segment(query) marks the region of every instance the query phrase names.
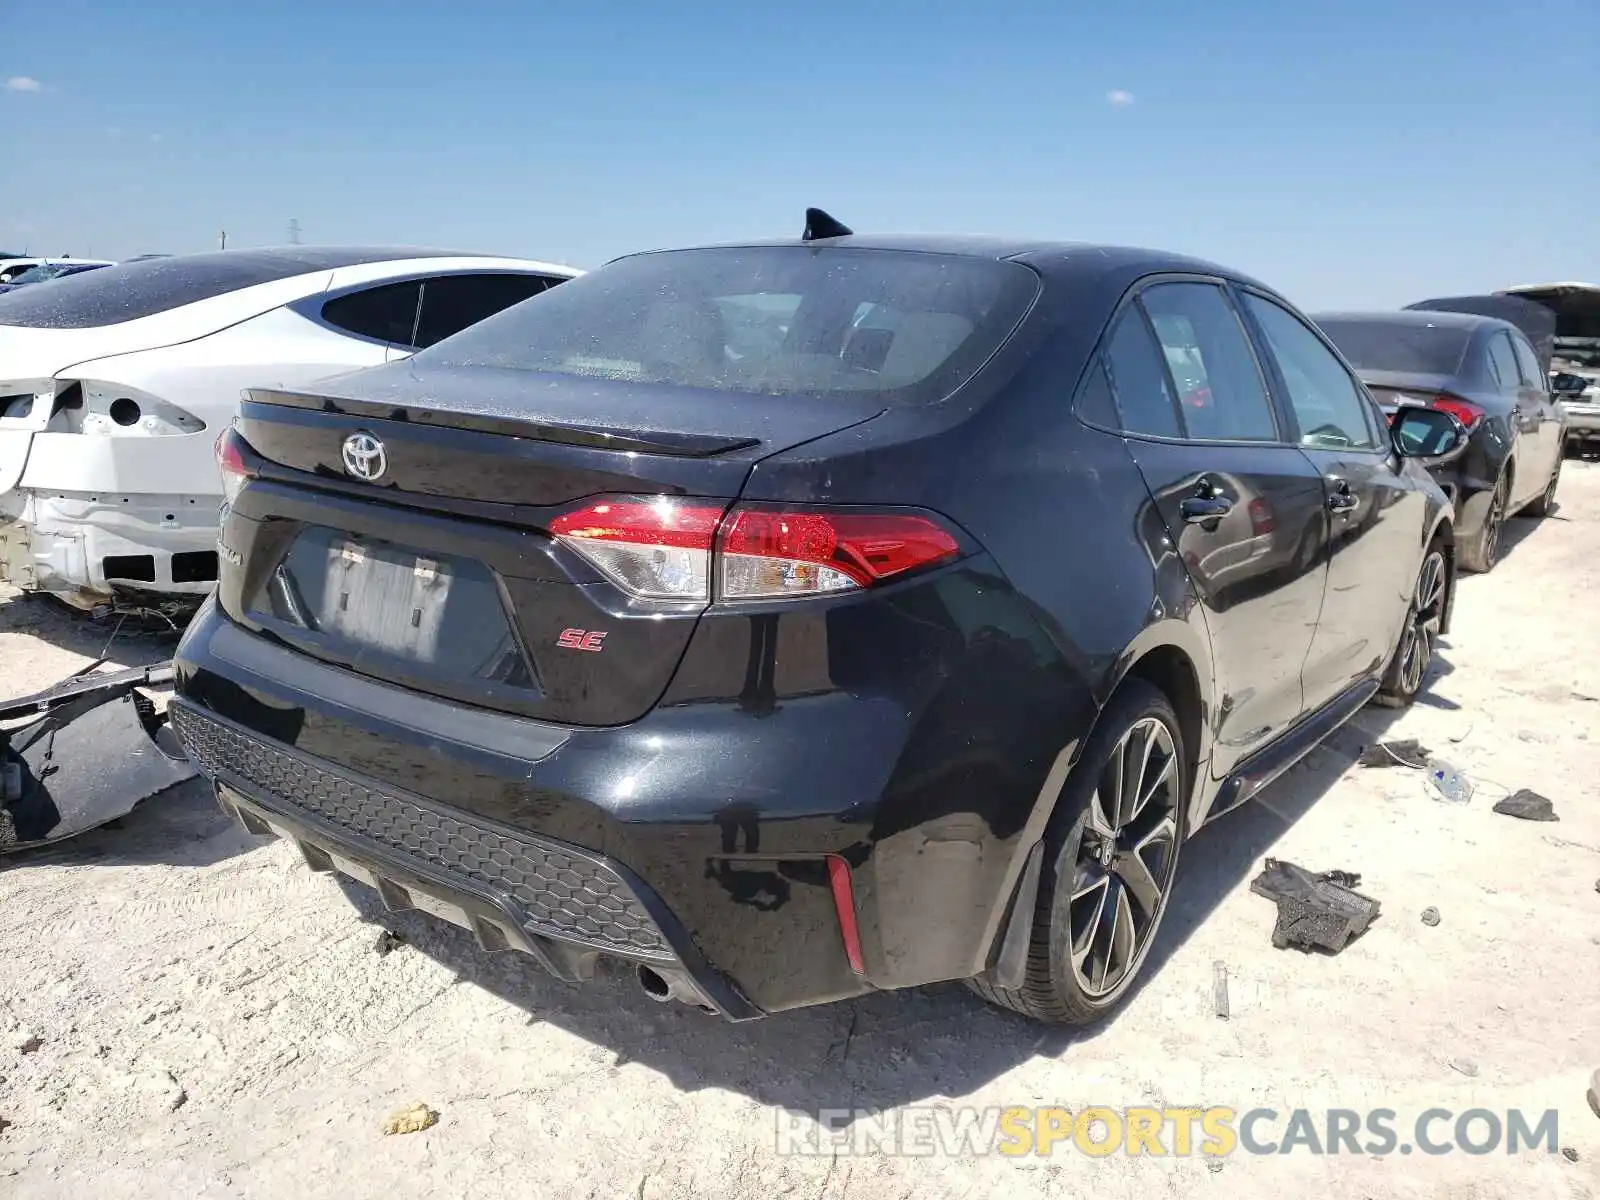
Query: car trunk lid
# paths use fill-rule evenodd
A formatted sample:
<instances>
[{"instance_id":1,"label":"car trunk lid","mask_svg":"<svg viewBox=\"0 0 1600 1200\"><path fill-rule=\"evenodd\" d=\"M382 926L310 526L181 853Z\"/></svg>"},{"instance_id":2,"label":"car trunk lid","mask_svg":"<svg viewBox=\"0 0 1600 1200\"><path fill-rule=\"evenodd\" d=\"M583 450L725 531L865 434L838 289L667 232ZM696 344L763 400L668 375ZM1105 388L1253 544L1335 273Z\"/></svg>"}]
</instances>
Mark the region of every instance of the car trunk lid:
<instances>
[{"instance_id":1,"label":"car trunk lid","mask_svg":"<svg viewBox=\"0 0 1600 1200\"><path fill-rule=\"evenodd\" d=\"M220 600L232 617L327 662L469 704L579 725L622 724L646 713L668 684L707 599L639 600L552 533L552 522L603 497L667 497L666 506L718 515L736 500L756 460L873 417L883 408L869 400L795 400L479 368L429 372L399 364L327 382L314 393L248 392L237 427L250 475L224 517Z\"/></svg>"}]
</instances>

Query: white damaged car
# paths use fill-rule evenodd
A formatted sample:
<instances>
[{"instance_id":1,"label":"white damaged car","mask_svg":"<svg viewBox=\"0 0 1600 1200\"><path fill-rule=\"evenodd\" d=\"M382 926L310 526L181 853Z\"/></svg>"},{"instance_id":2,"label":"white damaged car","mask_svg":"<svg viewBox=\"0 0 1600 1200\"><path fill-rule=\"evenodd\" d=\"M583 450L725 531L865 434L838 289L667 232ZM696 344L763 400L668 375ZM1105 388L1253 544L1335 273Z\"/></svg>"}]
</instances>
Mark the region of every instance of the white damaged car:
<instances>
[{"instance_id":1,"label":"white damaged car","mask_svg":"<svg viewBox=\"0 0 1600 1200\"><path fill-rule=\"evenodd\" d=\"M241 391L248 386L297 387L322 377L394 361L580 273L551 263L403 249L295 248L227 251L129 262L0 294L0 576L24 591L48 592L81 609L181 613L211 591L217 576L216 534L222 489L211 447L233 418Z\"/></svg>"}]
</instances>

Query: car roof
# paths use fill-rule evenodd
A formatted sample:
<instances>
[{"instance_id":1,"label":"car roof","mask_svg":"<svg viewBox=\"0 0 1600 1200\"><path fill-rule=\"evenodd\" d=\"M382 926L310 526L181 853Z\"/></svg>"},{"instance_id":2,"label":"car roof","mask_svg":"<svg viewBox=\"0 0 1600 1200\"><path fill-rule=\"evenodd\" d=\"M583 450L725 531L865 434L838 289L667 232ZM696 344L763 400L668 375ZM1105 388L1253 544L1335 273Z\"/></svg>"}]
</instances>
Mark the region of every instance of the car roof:
<instances>
[{"instance_id":1,"label":"car roof","mask_svg":"<svg viewBox=\"0 0 1600 1200\"><path fill-rule=\"evenodd\" d=\"M1135 269L1140 273L1170 272L1212 275L1234 279L1273 291L1241 272L1205 260L1162 250L1068 241L960 234L852 234L811 241L799 239L770 239L714 244L693 249L731 249L789 247L812 249L837 248L927 253L1025 262L1048 275Z\"/></svg>"}]
</instances>

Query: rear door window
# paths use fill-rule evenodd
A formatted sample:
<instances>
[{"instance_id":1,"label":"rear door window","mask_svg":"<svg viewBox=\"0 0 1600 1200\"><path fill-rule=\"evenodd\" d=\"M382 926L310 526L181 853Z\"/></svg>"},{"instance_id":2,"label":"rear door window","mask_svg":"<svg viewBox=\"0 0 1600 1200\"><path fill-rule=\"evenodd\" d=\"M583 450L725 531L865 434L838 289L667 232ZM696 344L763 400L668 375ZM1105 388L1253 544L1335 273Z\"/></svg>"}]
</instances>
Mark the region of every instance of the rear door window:
<instances>
[{"instance_id":1,"label":"rear door window","mask_svg":"<svg viewBox=\"0 0 1600 1200\"><path fill-rule=\"evenodd\" d=\"M1492 372L1503 393L1514 394L1521 388L1521 381L1514 352L1512 348L1509 336L1502 331L1494 333L1488 344L1488 355Z\"/></svg>"},{"instance_id":2,"label":"rear door window","mask_svg":"<svg viewBox=\"0 0 1600 1200\"><path fill-rule=\"evenodd\" d=\"M1542 391L1547 389L1547 379L1539 367L1537 357L1526 339L1518 335L1512 335L1511 339L1514 352L1524 384Z\"/></svg>"},{"instance_id":3,"label":"rear door window","mask_svg":"<svg viewBox=\"0 0 1600 1200\"><path fill-rule=\"evenodd\" d=\"M1218 286L1199 283L1165 283L1149 287L1139 295L1162 348L1178 398L1180 412L1190 439L1272 441L1278 438L1276 422L1260 369L1233 306Z\"/></svg>"},{"instance_id":4,"label":"rear door window","mask_svg":"<svg viewBox=\"0 0 1600 1200\"><path fill-rule=\"evenodd\" d=\"M508 273L481 273L433 277L423 281L421 315L415 344L419 347L428 347L545 290L549 283L541 276Z\"/></svg>"},{"instance_id":5,"label":"rear door window","mask_svg":"<svg viewBox=\"0 0 1600 1200\"><path fill-rule=\"evenodd\" d=\"M1378 444L1368 420L1366 396L1338 359L1300 319L1274 302L1248 292L1244 302L1260 326L1284 382L1299 428L1301 445L1327 449L1374 448Z\"/></svg>"},{"instance_id":6,"label":"rear door window","mask_svg":"<svg viewBox=\"0 0 1600 1200\"><path fill-rule=\"evenodd\" d=\"M358 336L407 348L414 344L421 288L420 282L414 280L386 284L349 293L327 301L322 308L322 319L340 329Z\"/></svg>"},{"instance_id":7,"label":"rear door window","mask_svg":"<svg viewBox=\"0 0 1600 1200\"><path fill-rule=\"evenodd\" d=\"M1104 360L1122 429L1128 433L1180 438L1182 433L1173 392L1161 360L1161 352L1137 306L1129 306L1123 313L1106 345Z\"/></svg>"}]
</instances>

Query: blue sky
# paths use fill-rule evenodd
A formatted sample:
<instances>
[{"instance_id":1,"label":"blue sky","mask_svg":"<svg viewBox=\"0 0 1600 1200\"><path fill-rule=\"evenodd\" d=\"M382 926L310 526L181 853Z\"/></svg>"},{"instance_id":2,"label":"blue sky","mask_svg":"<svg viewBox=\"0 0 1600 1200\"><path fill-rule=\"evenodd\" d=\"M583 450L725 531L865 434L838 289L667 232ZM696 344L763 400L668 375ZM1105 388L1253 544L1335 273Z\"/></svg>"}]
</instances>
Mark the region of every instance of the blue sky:
<instances>
[{"instance_id":1,"label":"blue sky","mask_svg":"<svg viewBox=\"0 0 1600 1200\"><path fill-rule=\"evenodd\" d=\"M101 256L213 249L223 228L231 246L281 244L294 217L306 242L407 243L521 254L592 266L632 249L798 232L803 206L819 203L859 230L988 232L1151 245L1201 254L1257 274L1308 307L1400 304L1421 297L1551 278L1600 280L1600 19L1591 0L1340 3L963 3L723 3L376 2L225 4L157 0L0 0L0 143L8 169L0 203L0 247Z\"/></svg>"}]
</instances>

